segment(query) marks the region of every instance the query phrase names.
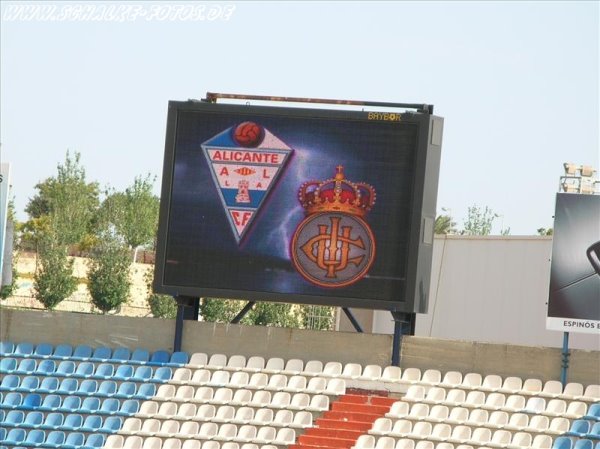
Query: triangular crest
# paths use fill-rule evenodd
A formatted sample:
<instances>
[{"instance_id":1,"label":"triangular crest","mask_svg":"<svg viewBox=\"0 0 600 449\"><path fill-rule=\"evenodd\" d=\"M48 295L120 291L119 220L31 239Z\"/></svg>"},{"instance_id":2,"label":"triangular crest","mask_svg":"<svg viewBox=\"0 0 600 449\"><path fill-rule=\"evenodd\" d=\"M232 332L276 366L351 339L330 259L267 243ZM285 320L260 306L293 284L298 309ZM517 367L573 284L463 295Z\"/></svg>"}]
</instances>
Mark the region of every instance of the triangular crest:
<instances>
[{"instance_id":1,"label":"triangular crest","mask_svg":"<svg viewBox=\"0 0 600 449\"><path fill-rule=\"evenodd\" d=\"M293 150L268 130L253 122L244 122L236 126L233 126L218 134L201 145L213 179L236 241L240 243L250 228L267 196L273 188L288 162Z\"/></svg>"}]
</instances>

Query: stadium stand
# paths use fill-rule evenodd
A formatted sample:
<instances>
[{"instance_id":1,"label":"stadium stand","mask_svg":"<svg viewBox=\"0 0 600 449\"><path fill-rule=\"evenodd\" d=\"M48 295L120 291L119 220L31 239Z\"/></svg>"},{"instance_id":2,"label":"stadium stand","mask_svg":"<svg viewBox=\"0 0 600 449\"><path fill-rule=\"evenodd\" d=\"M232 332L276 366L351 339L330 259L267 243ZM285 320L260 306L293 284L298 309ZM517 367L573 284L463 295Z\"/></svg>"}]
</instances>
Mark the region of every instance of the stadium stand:
<instances>
[{"instance_id":1,"label":"stadium stand","mask_svg":"<svg viewBox=\"0 0 600 449\"><path fill-rule=\"evenodd\" d=\"M564 386L556 381L453 371L444 372L434 369L405 368L348 362L271 358L255 356L175 352L120 348L40 344L3 341L0 345L0 447L148 449L281 449L351 448L361 449L598 449L600 444L600 386L572 382Z\"/></svg>"}]
</instances>

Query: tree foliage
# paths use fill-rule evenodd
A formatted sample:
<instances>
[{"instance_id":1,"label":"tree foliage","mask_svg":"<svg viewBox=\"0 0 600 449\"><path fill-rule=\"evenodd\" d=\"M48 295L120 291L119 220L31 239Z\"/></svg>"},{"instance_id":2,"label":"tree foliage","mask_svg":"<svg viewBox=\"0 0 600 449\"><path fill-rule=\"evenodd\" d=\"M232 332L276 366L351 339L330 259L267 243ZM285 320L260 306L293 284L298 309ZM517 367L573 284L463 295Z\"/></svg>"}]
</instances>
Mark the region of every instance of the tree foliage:
<instances>
[{"instance_id":1,"label":"tree foliage","mask_svg":"<svg viewBox=\"0 0 600 449\"><path fill-rule=\"evenodd\" d=\"M438 215L435 220L434 230L435 234L452 234L456 233L456 224L453 219L449 212L446 208L442 208L443 214Z\"/></svg>"},{"instance_id":2,"label":"tree foliage","mask_svg":"<svg viewBox=\"0 0 600 449\"><path fill-rule=\"evenodd\" d=\"M148 175L144 178L138 176L134 179L134 183L123 192L109 192L101 207L102 220L113 225L117 232L122 236L129 247L134 249L153 242L157 231L159 207L159 199L152 192L155 179Z\"/></svg>"},{"instance_id":3,"label":"tree foliage","mask_svg":"<svg viewBox=\"0 0 600 449\"><path fill-rule=\"evenodd\" d=\"M482 208L476 205L474 205L468 208L468 214L467 218L464 222L464 228L461 233L464 235L478 235L483 236L490 235L494 221L499 215L495 213L488 207Z\"/></svg>"},{"instance_id":4,"label":"tree foliage","mask_svg":"<svg viewBox=\"0 0 600 449\"><path fill-rule=\"evenodd\" d=\"M57 244L64 245L72 245L80 243L91 230L92 221L99 204L98 187L97 182L87 183L85 170L80 164L80 154L76 152L72 158L68 150L64 163L57 166L57 175L35 185L38 192L28 203L25 210L29 215L31 220L39 220L45 217L51 217L49 223L53 228L53 233L57 239ZM34 224L31 228L34 232L39 228Z\"/></svg>"},{"instance_id":5,"label":"tree foliage","mask_svg":"<svg viewBox=\"0 0 600 449\"><path fill-rule=\"evenodd\" d=\"M69 260L67 256L67 247L59 242L59 240L53 233L49 232L42 236L38 241L38 260L36 270L34 274L34 284L35 296L44 306L47 310L52 310L61 302L75 291L77 287L77 281L73 274L73 260Z\"/></svg>"},{"instance_id":6,"label":"tree foliage","mask_svg":"<svg viewBox=\"0 0 600 449\"><path fill-rule=\"evenodd\" d=\"M128 250L116 234L107 230L102 233L99 243L92 252L89 267L88 278L89 282L88 287L94 306L105 313L118 308L128 300L131 283L129 277L130 259Z\"/></svg>"},{"instance_id":7,"label":"tree foliage","mask_svg":"<svg viewBox=\"0 0 600 449\"><path fill-rule=\"evenodd\" d=\"M257 302L253 307L240 322L241 324L252 325L298 328L302 327L301 318L291 304L262 302ZM205 321L212 322L229 323L242 309L247 304L243 301L226 299L207 298L203 298L200 305L200 313Z\"/></svg>"},{"instance_id":8,"label":"tree foliage","mask_svg":"<svg viewBox=\"0 0 600 449\"><path fill-rule=\"evenodd\" d=\"M553 228L546 228L542 227L537 229L537 234L543 236L549 236L553 235Z\"/></svg>"},{"instance_id":9,"label":"tree foliage","mask_svg":"<svg viewBox=\"0 0 600 449\"><path fill-rule=\"evenodd\" d=\"M148 292L147 302L153 316L157 318L173 319L176 318L177 310L177 304L175 300L172 296L155 293L153 290L154 271L148 271L144 277L147 286Z\"/></svg>"}]
</instances>

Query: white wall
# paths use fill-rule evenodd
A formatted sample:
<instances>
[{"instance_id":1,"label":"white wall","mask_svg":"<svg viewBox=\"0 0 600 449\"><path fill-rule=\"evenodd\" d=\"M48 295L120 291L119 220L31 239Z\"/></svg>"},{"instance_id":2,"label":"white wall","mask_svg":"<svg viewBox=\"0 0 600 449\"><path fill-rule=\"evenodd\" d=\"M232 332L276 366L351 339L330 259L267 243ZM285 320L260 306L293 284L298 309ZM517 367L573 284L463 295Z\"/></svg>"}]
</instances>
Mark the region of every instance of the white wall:
<instances>
[{"instance_id":1,"label":"white wall","mask_svg":"<svg viewBox=\"0 0 600 449\"><path fill-rule=\"evenodd\" d=\"M563 332L545 330L545 322L549 285L552 238L537 236L436 236L434 246L429 313L417 315L416 335L447 339L513 344L533 346L561 347L563 342ZM580 333L570 333L569 347L575 349L600 350L600 336ZM394 333L390 312L376 311L373 318L373 333Z\"/></svg>"}]
</instances>

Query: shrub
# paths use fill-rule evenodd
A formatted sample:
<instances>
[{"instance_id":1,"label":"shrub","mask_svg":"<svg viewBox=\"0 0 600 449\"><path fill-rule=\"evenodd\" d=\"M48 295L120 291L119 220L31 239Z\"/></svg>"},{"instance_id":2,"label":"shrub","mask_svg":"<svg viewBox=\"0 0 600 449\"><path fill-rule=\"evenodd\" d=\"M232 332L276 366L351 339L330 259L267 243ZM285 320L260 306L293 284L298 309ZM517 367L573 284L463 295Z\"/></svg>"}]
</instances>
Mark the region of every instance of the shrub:
<instances>
[{"instance_id":1,"label":"shrub","mask_svg":"<svg viewBox=\"0 0 600 449\"><path fill-rule=\"evenodd\" d=\"M67 247L64 245L60 245L49 235L47 235L39 241L38 252L38 264L34 276L34 282L35 296L44 306L47 310L52 310L62 301L73 293L77 287L77 281L73 274L73 260L69 260L67 256Z\"/></svg>"}]
</instances>

